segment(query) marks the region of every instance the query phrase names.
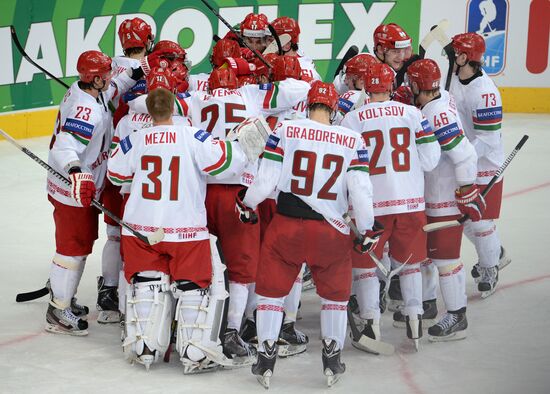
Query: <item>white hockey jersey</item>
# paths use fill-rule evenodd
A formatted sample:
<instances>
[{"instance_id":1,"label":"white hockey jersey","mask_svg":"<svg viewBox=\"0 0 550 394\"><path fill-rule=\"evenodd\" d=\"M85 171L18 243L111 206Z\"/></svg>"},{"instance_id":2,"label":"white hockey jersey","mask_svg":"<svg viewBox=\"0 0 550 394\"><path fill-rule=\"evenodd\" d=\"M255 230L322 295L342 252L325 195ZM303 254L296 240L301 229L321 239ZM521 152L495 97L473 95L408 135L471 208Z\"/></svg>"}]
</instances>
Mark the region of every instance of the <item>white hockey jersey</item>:
<instances>
[{"instance_id":1,"label":"white hockey jersey","mask_svg":"<svg viewBox=\"0 0 550 394\"><path fill-rule=\"evenodd\" d=\"M460 213L457 207L455 197L455 189L461 186L475 183L477 171L477 156L473 147L465 135L462 124L453 99L447 91L441 90L441 97L427 103L421 110L428 121L441 147L442 152L440 160L436 168L425 173L425 186L426 214L433 217L455 215Z\"/></svg>"},{"instance_id":2,"label":"white hockey jersey","mask_svg":"<svg viewBox=\"0 0 550 394\"><path fill-rule=\"evenodd\" d=\"M101 93L97 99L79 88L78 81L73 83L65 95L60 105L51 142L48 158L48 164L68 178L68 170L73 166L80 166L83 172L92 173L97 191L95 198L99 198L104 184L109 148L112 137L112 116L106 104L111 100L115 100L136 83L125 72L113 79L107 91ZM47 183L48 194L61 203L72 206L78 206L77 202L71 197L70 187L53 175L48 174Z\"/></svg>"},{"instance_id":3,"label":"white hockey jersey","mask_svg":"<svg viewBox=\"0 0 550 394\"><path fill-rule=\"evenodd\" d=\"M356 110L349 112L343 120L342 125L362 135L366 143L370 161L370 171L374 192L374 211L376 216L421 211L425 210L424 187L424 172L432 170L437 164L440 158L441 151L437 140L430 127L428 122L417 108L393 101L372 102Z\"/></svg>"},{"instance_id":4,"label":"white hockey jersey","mask_svg":"<svg viewBox=\"0 0 550 394\"><path fill-rule=\"evenodd\" d=\"M475 149L478 157L477 170L477 184L488 184L504 161L504 155L501 128L503 111L501 97L497 87L486 73L482 71L481 75L475 78L466 84L460 81L457 76L453 75L450 92L455 99L459 114L463 123L465 133Z\"/></svg>"},{"instance_id":5,"label":"white hockey jersey","mask_svg":"<svg viewBox=\"0 0 550 394\"><path fill-rule=\"evenodd\" d=\"M244 201L246 205L254 208L271 194L275 190L294 194L320 214L339 231L349 235L349 229L342 219L342 215L347 212L350 202L353 204L358 228L363 232L367 229L371 229L373 224L372 195L372 187L368 173L369 169L368 156L364 142L359 135L343 127L323 124L307 119L283 121L276 128L267 141L258 175L246 194Z\"/></svg>"},{"instance_id":6,"label":"white hockey jersey","mask_svg":"<svg viewBox=\"0 0 550 394\"><path fill-rule=\"evenodd\" d=\"M112 63L113 77L116 77L121 74L132 68L139 68L141 65L139 60L123 56L118 56L113 58L112 59ZM145 85L145 80L140 80L130 89L134 95L144 93L146 84ZM111 101L115 109L119 106L119 99ZM129 97L125 100L129 102Z\"/></svg>"},{"instance_id":7,"label":"white hockey jersey","mask_svg":"<svg viewBox=\"0 0 550 394\"><path fill-rule=\"evenodd\" d=\"M298 58L302 71L301 75L303 80L310 83L316 80L322 80L321 77L317 71L315 64L311 58L302 54L298 54Z\"/></svg>"},{"instance_id":8,"label":"white hockey jersey","mask_svg":"<svg viewBox=\"0 0 550 394\"><path fill-rule=\"evenodd\" d=\"M197 74L193 74L189 75L189 89L187 89L191 92L195 92L204 93L208 92L208 81L210 74L206 73L201 73Z\"/></svg>"},{"instance_id":9,"label":"white hockey jersey","mask_svg":"<svg viewBox=\"0 0 550 394\"><path fill-rule=\"evenodd\" d=\"M205 201L207 176L231 176L242 171L247 159L237 142L222 141L214 140L208 132L193 127L177 125L151 127L125 137L111 155L108 166L108 176L112 183L120 186L126 183L131 183L130 196L125 206L124 219L136 230L143 233L150 233L162 226L165 233L164 242L178 242L208 239L209 235L206 225L206 216ZM127 230L123 229L123 235L131 235Z\"/></svg>"}]
</instances>

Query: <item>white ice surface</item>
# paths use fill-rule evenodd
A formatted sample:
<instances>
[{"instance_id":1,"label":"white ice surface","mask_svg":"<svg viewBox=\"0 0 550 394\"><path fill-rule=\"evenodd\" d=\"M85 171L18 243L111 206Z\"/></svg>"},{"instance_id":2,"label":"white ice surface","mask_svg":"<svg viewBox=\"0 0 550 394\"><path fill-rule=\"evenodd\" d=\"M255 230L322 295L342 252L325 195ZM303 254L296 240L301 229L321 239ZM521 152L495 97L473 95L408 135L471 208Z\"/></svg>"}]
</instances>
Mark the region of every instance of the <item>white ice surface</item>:
<instances>
[{"instance_id":1,"label":"white ice surface","mask_svg":"<svg viewBox=\"0 0 550 394\"><path fill-rule=\"evenodd\" d=\"M347 342L343 356L348 371L330 391L325 386L321 369L319 331L319 298L311 291L304 294L302 304L303 319L297 323L310 337L309 349L304 355L278 361L270 391L277 393L313 392L350 393L550 393L550 266L549 261L550 229L550 153L550 115L505 115L503 131L507 153L526 132L531 138L507 170L505 180L505 195L543 185L537 189L506 197L498 227L503 242L514 262L501 272L497 293L481 301L469 271L474 262L473 248L466 238L463 243L463 261L467 270L467 291L470 297L467 315L469 320L468 339L457 342L433 344L422 338L420 353L413 353L403 331L391 326L391 313L383 314L382 331L385 340L397 345L397 353L392 357L373 356L354 349ZM148 374L141 365L131 366L122 359L118 326L99 326L95 320L96 277L100 272L100 257L104 239L104 225L93 253L90 257L78 293L79 301L94 310L90 317L89 337L57 336L44 332L46 298L23 304L15 304L15 294L40 288L47 279L54 248L54 231L51 208L45 193L45 170L5 141L0 142L0 393L62 392L85 393L100 392L133 393L180 392L193 393L233 393L264 392L247 368L194 376L183 376L176 353L169 364L159 363ZM49 137L20 141L42 158L46 160Z\"/></svg>"}]
</instances>

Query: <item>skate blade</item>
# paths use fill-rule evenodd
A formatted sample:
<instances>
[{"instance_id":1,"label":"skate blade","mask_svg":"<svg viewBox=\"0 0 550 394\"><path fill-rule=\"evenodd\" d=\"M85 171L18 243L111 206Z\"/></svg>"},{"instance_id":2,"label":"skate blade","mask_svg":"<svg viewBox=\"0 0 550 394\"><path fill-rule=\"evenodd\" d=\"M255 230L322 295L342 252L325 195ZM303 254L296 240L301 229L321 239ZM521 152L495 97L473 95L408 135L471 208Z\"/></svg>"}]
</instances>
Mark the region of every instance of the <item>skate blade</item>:
<instances>
[{"instance_id":1,"label":"skate blade","mask_svg":"<svg viewBox=\"0 0 550 394\"><path fill-rule=\"evenodd\" d=\"M307 346L308 345L305 344L301 345L280 345L278 348L278 357L284 358L296 355L303 353L307 350Z\"/></svg>"},{"instance_id":2,"label":"skate blade","mask_svg":"<svg viewBox=\"0 0 550 394\"><path fill-rule=\"evenodd\" d=\"M88 335L88 330L77 330L73 331L64 329L57 325L49 323L47 323L45 327L46 331L51 333L63 335L80 336L84 336Z\"/></svg>"},{"instance_id":3,"label":"skate blade","mask_svg":"<svg viewBox=\"0 0 550 394\"><path fill-rule=\"evenodd\" d=\"M512 262L512 259L507 257L501 261L499 261L499 266L498 264L499 271L506 267L507 266Z\"/></svg>"},{"instance_id":4,"label":"skate blade","mask_svg":"<svg viewBox=\"0 0 550 394\"><path fill-rule=\"evenodd\" d=\"M256 377L258 381L265 389L269 389L270 385L270 379L272 375L272 371L268 370L262 375L257 375Z\"/></svg>"},{"instance_id":5,"label":"skate blade","mask_svg":"<svg viewBox=\"0 0 550 394\"><path fill-rule=\"evenodd\" d=\"M201 367L198 363L193 365L184 363L183 366L183 374L186 375L190 375L201 374L205 373L214 372L222 368L220 365L214 363L204 367Z\"/></svg>"},{"instance_id":6,"label":"skate blade","mask_svg":"<svg viewBox=\"0 0 550 394\"><path fill-rule=\"evenodd\" d=\"M120 324L121 320L120 312L118 311L100 311L98 317L97 322L100 324Z\"/></svg>"},{"instance_id":7,"label":"skate blade","mask_svg":"<svg viewBox=\"0 0 550 394\"><path fill-rule=\"evenodd\" d=\"M460 330L462 331L458 331L446 336L433 336L429 335L427 339L431 342L447 342L452 341L461 340L466 338L466 330Z\"/></svg>"},{"instance_id":8,"label":"skate blade","mask_svg":"<svg viewBox=\"0 0 550 394\"><path fill-rule=\"evenodd\" d=\"M420 347L420 340L418 339L412 339L415 351L418 352Z\"/></svg>"},{"instance_id":9,"label":"skate blade","mask_svg":"<svg viewBox=\"0 0 550 394\"><path fill-rule=\"evenodd\" d=\"M487 298L493 294L496 290L496 288L493 289L488 291L482 291L481 294L481 299L483 299Z\"/></svg>"},{"instance_id":10,"label":"skate blade","mask_svg":"<svg viewBox=\"0 0 550 394\"><path fill-rule=\"evenodd\" d=\"M340 378L341 374L334 374L331 370L327 368L324 373L326 377L327 386L330 387L332 387Z\"/></svg>"},{"instance_id":11,"label":"skate blade","mask_svg":"<svg viewBox=\"0 0 550 394\"><path fill-rule=\"evenodd\" d=\"M359 340L360 341L352 341L352 346L360 350L377 355L379 354L389 356L394 354L395 348L392 344L378 340L375 340L363 334Z\"/></svg>"}]
</instances>

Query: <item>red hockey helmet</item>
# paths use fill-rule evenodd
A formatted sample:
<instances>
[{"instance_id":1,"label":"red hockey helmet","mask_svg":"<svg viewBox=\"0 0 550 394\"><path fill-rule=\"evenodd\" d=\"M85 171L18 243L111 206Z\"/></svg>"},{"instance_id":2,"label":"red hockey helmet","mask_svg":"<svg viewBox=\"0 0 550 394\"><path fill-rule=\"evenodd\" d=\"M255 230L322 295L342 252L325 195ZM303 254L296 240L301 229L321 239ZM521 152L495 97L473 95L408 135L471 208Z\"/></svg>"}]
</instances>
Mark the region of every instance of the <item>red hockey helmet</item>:
<instances>
[{"instance_id":1,"label":"red hockey helmet","mask_svg":"<svg viewBox=\"0 0 550 394\"><path fill-rule=\"evenodd\" d=\"M229 68L215 68L211 73L208 80L208 84L210 91L220 88L232 89L236 89L238 86L238 81L236 76L233 70Z\"/></svg>"},{"instance_id":2,"label":"red hockey helmet","mask_svg":"<svg viewBox=\"0 0 550 394\"><path fill-rule=\"evenodd\" d=\"M291 38L291 43L296 44L299 42L300 28L297 22L292 18L283 16L276 19L271 23L276 32L279 36L283 34L289 34Z\"/></svg>"},{"instance_id":3,"label":"red hockey helmet","mask_svg":"<svg viewBox=\"0 0 550 394\"><path fill-rule=\"evenodd\" d=\"M249 13L245 18L240 24L240 29L242 37L253 37L260 38L264 37L269 34L268 25L269 23L266 15L260 14Z\"/></svg>"},{"instance_id":4,"label":"red hockey helmet","mask_svg":"<svg viewBox=\"0 0 550 394\"><path fill-rule=\"evenodd\" d=\"M298 57L294 56L276 56L271 63L273 67L271 81L280 81L284 80L288 78L300 79L302 71L299 61Z\"/></svg>"},{"instance_id":5,"label":"red hockey helmet","mask_svg":"<svg viewBox=\"0 0 550 394\"><path fill-rule=\"evenodd\" d=\"M77 60L77 70L81 81L87 83L92 83L95 77L97 76L104 80L108 79L111 75L112 71L111 65L112 61L110 57L98 51L90 50L82 53Z\"/></svg>"},{"instance_id":6,"label":"red hockey helmet","mask_svg":"<svg viewBox=\"0 0 550 394\"><path fill-rule=\"evenodd\" d=\"M375 57L369 54L365 53L360 54L356 55L347 61L344 66L344 71L346 74L346 76L355 76L361 79L366 72L369 65L373 64L378 62Z\"/></svg>"},{"instance_id":7,"label":"red hockey helmet","mask_svg":"<svg viewBox=\"0 0 550 394\"><path fill-rule=\"evenodd\" d=\"M374 32L374 43L375 49L379 44L385 49L399 49L411 47L411 39L409 35L398 25L394 23L392 23L385 25L383 24L377 27Z\"/></svg>"},{"instance_id":8,"label":"red hockey helmet","mask_svg":"<svg viewBox=\"0 0 550 394\"><path fill-rule=\"evenodd\" d=\"M454 50L457 55L464 53L466 54L469 61L482 62L482 57L486 49L485 42L482 36L476 33L469 32L467 33L463 33L456 35L452 38L452 45Z\"/></svg>"},{"instance_id":9,"label":"red hockey helmet","mask_svg":"<svg viewBox=\"0 0 550 394\"><path fill-rule=\"evenodd\" d=\"M224 62L225 58L241 58L241 51L239 46L237 42L233 40L229 39L220 39L214 46L212 52L211 61L214 67L220 67Z\"/></svg>"},{"instance_id":10,"label":"red hockey helmet","mask_svg":"<svg viewBox=\"0 0 550 394\"><path fill-rule=\"evenodd\" d=\"M238 81L238 87L240 87L246 85L255 84L257 83L256 78L254 75L243 75L237 77Z\"/></svg>"},{"instance_id":11,"label":"red hockey helmet","mask_svg":"<svg viewBox=\"0 0 550 394\"><path fill-rule=\"evenodd\" d=\"M141 19L136 17L136 18L124 20L119 27L118 34L121 43L124 50L131 48L144 48L149 49L153 38L151 26Z\"/></svg>"},{"instance_id":12,"label":"red hockey helmet","mask_svg":"<svg viewBox=\"0 0 550 394\"><path fill-rule=\"evenodd\" d=\"M180 60L182 63L186 61L186 51L177 43L173 41L167 40L161 40L153 47L153 52L158 52L162 58L165 58L171 61L176 60Z\"/></svg>"},{"instance_id":13,"label":"red hockey helmet","mask_svg":"<svg viewBox=\"0 0 550 394\"><path fill-rule=\"evenodd\" d=\"M158 67L152 70L147 76L146 83L147 81L147 88L149 92L155 89L162 88L173 92L175 88L175 81L171 74L170 70Z\"/></svg>"},{"instance_id":14,"label":"red hockey helmet","mask_svg":"<svg viewBox=\"0 0 550 394\"><path fill-rule=\"evenodd\" d=\"M326 105L332 109L332 110L336 110L338 103L339 96L333 84L331 83L327 83L317 80L311 84L311 86L307 96L307 102L308 106L318 103Z\"/></svg>"},{"instance_id":15,"label":"red hockey helmet","mask_svg":"<svg viewBox=\"0 0 550 394\"><path fill-rule=\"evenodd\" d=\"M364 80L365 90L370 93L378 93L391 92L394 79L395 75L391 67L386 64L382 63L374 63L369 66L365 75L364 76Z\"/></svg>"},{"instance_id":16,"label":"red hockey helmet","mask_svg":"<svg viewBox=\"0 0 550 394\"><path fill-rule=\"evenodd\" d=\"M422 59L414 62L407 68L407 74L410 84L415 83L418 87L419 90L430 90L438 88L440 84L441 74L438 64L433 59Z\"/></svg>"},{"instance_id":17,"label":"red hockey helmet","mask_svg":"<svg viewBox=\"0 0 550 394\"><path fill-rule=\"evenodd\" d=\"M173 62L171 73L175 83L175 88L178 93L182 93L187 91L189 87L189 81L188 83L189 76L189 72L186 66L179 62Z\"/></svg>"}]
</instances>

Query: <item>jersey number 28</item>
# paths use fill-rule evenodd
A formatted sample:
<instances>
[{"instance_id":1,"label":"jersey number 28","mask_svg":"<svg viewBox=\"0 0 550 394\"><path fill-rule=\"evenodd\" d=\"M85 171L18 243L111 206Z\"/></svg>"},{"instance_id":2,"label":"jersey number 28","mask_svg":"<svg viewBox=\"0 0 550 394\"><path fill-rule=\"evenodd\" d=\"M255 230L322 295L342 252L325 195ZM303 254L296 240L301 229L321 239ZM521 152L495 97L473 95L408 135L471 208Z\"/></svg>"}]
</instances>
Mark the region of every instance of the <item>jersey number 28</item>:
<instances>
[{"instance_id":1,"label":"jersey number 28","mask_svg":"<svg viewBox=\"0 0 550 394\"><path fill-rule=\"evenodd\" d=\"M410 143L410 132L409 128L403 127L394 127L389 130L390 144L392 148L391 153L392 165L394 172L406 172L410 170L410 153L409 149ZM372 148L369 153L370 153L369 171L371 175L386 174L386 167L377 165L385 142L383 134L381 130L373 130L361 133L367 146Z\"/></svg>"}]
</instances>

